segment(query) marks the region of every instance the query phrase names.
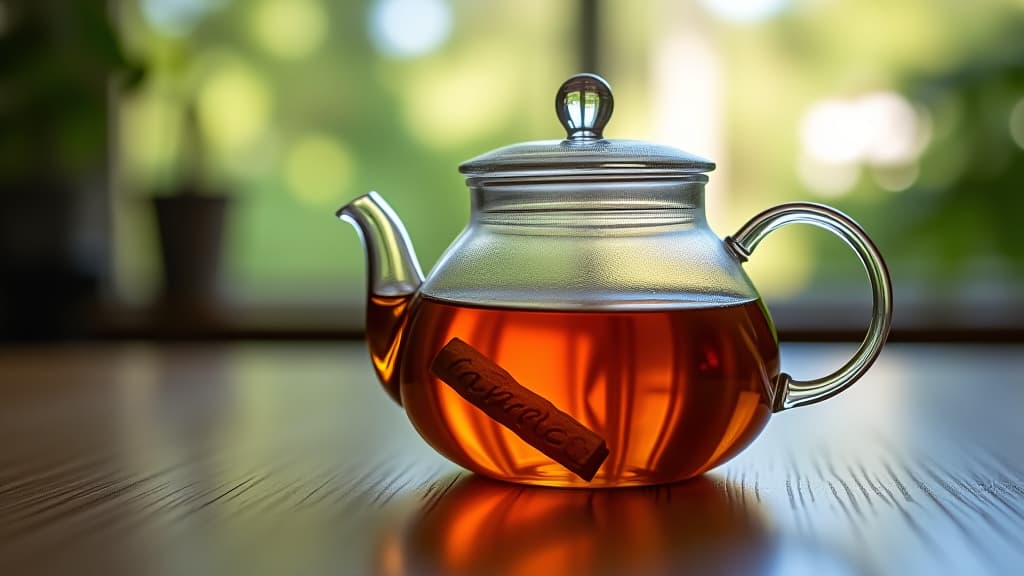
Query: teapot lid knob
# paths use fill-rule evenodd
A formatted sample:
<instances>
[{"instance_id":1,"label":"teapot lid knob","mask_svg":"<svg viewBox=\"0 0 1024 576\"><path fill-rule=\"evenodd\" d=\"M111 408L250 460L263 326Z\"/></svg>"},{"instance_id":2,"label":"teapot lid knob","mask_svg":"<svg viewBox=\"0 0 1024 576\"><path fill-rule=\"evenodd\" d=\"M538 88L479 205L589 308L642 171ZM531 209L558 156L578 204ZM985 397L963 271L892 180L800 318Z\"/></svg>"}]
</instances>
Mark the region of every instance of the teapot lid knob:
<instances>
[{"instance_id":1,"label":"teapot lid knob","mask_svg":"<svg viewBox=\"0 0 1024 576\"><path fill-rule=\"evenodd\" d=\"M610 86L603 78L594 74L582 73L571 77L562 84L557 93L555 104L557 116L566 131L568 140L576 141L603 139L603 129L609 120L613 110L614 101Z\"/></svg>"}]
</instances>

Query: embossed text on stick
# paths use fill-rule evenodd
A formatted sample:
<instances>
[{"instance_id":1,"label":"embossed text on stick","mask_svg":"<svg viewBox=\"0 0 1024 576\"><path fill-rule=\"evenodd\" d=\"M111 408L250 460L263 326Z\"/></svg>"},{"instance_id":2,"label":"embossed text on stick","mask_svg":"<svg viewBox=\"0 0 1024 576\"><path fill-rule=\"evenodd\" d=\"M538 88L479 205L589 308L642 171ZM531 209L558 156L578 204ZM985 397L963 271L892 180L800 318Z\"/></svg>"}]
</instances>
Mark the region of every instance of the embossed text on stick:
<instances>
[{"instance_id":1,"label":"embossed text on stick","mask_svg":"<svg viewBox=\"0 0 1024 576\"><path fill-rule=\"evenodd\" d=\"M468 401L531 445L585 480L590 481L609 453L604 440L547 400L517 382L508 372L462 340L454 338L435 356L431 371Z\"/></svg>"}]
</instances>

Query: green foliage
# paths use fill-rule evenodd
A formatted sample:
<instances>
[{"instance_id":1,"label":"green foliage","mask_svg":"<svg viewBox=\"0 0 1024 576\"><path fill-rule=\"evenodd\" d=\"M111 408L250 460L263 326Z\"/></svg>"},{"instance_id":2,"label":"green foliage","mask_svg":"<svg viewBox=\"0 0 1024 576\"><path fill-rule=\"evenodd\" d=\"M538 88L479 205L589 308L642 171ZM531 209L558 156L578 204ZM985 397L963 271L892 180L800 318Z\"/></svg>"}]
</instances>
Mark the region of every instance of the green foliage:
<instances>
[{"instance_id":1,"label":"green foliage","mask_svg":"<svg viewBox=\"0 0 1024 576\"><path fill-rule=\"evenodd\" d=\"M11 179L59 174L79 176L101 166L106 144L108 81L117 80L124 86L136 85L142 77L142 68L127 59L121 49L108 15L105 3L94 0L18 0L5 2L6 29L0 38L0 123L4 128L0 135L0 177Z\"/></svg>"},{"instance_id":2,"label":"green foliage","mask_svg":"<svg viewBox=\"0 0 1024 576\"><path fill-rule=\"evenodd\" d=\"M1024 100L1024 37L1018 32L1024 28L1024 19L1009 19L1001 30L991 31L990 40L975 53L962 53L959 59L948 63L944 72L907 78L905 82L909 96L926 110L932 121L932 140L920 161L920 180L908 190L871 201L873 189L864 185L842 205L859 214L892 262L906 270L905 277L929 283L937 294L956 291L963 280L974 274L987 274L987 266L1001 266L1024 281L1024 246L1020 234L1021 215L1024 211L1024 151L1011 137L1009 122L1014 105ZM822 247L820 261L829 262L839 249Z\"/></svg>"}]
</instances>

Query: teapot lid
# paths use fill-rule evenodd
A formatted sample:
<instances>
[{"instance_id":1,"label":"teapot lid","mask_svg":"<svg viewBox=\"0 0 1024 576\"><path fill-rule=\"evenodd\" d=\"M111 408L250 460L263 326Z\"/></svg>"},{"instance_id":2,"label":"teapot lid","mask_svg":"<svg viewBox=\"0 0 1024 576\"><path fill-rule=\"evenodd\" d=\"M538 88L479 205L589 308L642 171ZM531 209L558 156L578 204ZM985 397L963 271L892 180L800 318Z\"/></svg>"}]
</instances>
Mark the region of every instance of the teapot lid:
<instances>
[{"instance_id":1,"label":"teapot lid","mask_svg":"<svg viewBox=\"0 0 1024 576\"><path fill-rule=\"evenodd\" d=\"M563 83L556 94L555 105L557 117L566 131L566 139L523 142L496 149L465 162L459 166L460 172L471 177L575 176L584 175L660 174L665 175L706 173L714 169L716 165L712 161L671 147L643 141L608 139L603 138L603 131L612 114L614 101L610 87L604 79L594 74L577 74Z\"/></svg>"}]
</instances>

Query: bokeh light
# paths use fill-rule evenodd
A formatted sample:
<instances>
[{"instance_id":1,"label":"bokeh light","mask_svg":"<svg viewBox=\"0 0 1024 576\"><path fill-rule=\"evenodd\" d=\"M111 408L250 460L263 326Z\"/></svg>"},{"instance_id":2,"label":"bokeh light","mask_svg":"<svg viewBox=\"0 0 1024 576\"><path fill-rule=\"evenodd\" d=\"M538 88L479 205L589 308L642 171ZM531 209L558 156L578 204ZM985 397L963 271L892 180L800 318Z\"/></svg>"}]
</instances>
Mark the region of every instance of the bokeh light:
<instances>
[{"instance_id":1,"label":"bokeh light","mask_svg":"<svg viewBox=\"0 0 1024 576\"><path fill-rule=\"evenodd\" d=\"M906 98L894 92L879 92L866 95L858 100L860 119L868 126L863 152L864 160L874 165L905 165L917 159L927 142L928 132L927 124Z\"/></svg>"},{"instance_id":2,"label":"bokeh light","mask_svg":"<svg viewBox=\"0 0 1024 576\"><path fill-rule=\"evenodd\" d=\"M333 206L340 205L352 183L355 163L347 147L338 140L326 134L313 133L302 136L288 151L285 162L285 176L289 192L303 203L315 206Z\"/></svg>"},{"instance_id":3,"label":"bokeh light","mask_svg":"<svg viewBox=\"0 0 1024 576\"><path fill-rule=\"evenodd\" d=\"M454 62L424 69L423 73L410 79L411 89L404 93L404 116L410 128L419 141L431 147L449 147L464 144L498 129L519 111L514 100L494 96L515 93L517 74L513 73L520 63L498 47L483 47Z\"/></svg>"},{"instance_id":4,"label":"bokeh light","mask_svg":"<svg viewBox=\"0 0 1024 576\"><path fill-rule=\"evenodd\" d=\"M900 192L909 188L916 182L920 172L918 165L916 163L903 166L876 166L871 169L872 176L876 184L884 190L891 192Z\"/></svg>"},{"instance_id":5,"label":"bokeh light","mask_svg":"<svg viewBox=\"0 0 1024 576\"><path fill-rule=\"evenodd\" d=\"M880 92L868 94L853 100L830 99L821 101L811 106L803 117L800 129L801 143L808 154L822 162L839 163L864 162L883 165L905 164L916 159L927 142L927 130L913 107L904 97L892 92Z\"/></svg>"},{"instance_id":6,"label":"bokeh light","mask_svg":"<svg viewBox=\"0 0 1024 576\"><path fill-rule=\"evenodd\" d=\"M171 36L183 36L189 33L200 19L223 4L225 0L140 0L142 15L151 26L162 33Z\"/></svg>"},{"instance_id":7,"label":"bokeh light","mask_svg":"<svg viewBox=\"0 0 1024 576\"><path fill-rule=\"evenodd\" d=\"M917 177L916 161L929 141L931 129L929 120L905 98L894 92L875 92L851 99L825 99L814 104L805 112L800 125L800 140L803 152L798 164L798 174L805 185L823 197L839 197L849 192L856 184L862 164L884 169L874 171L876 182L884 189L896 191L909 187Z\"/></svg>"},{"instance_id":8,"label":"bokeh light","mask_svg":"<svg viewBox=\"0 0 1024 576\"><path fill-rule=\"evenodd\" d=\"M273 56L286 60L298 59L310 55L322 45L328 31L328 18L321 0L263 0L252 10L249 24L251 33L257 44Z\"/></svg>"},{"instance_id":9,"label":"bokeh light","mask_svg":"<svg viewBox=\"0 0 1024 576\"><path fill-rule=\"evenodd\" d=\"M782 11L790 4L790 0L701 0L701 4L714 15L729 21L744 23L750 23L762 21L776 15Z\"/></svg>"},{"instance_id":10,"label":"bokeh light","mask_svg":"<svg viewBox=\"0 0 1024 576\"><path fill-rule=\"evenodd\" d=\"M198 99L200 121L204 134L210 143L221 152L232 153L253 143L267 127L271 105L271 92L264 78L259 74L240 62L234 61L220 64L201 86Z\"/></svg>"},{"instance_id":11,"label":"bokeh light","mask_svg":"<svg viewBox=\"0 0 1024 576\"><path fill-rule=\"evenodd\" d=\"M445 0L378 0L371 6L369 31L371 39L378 50L385 54L398 57L409 57L428 53L438 48L450 35L452 24L451 10Z\"/></svg>"}]
</instances>

